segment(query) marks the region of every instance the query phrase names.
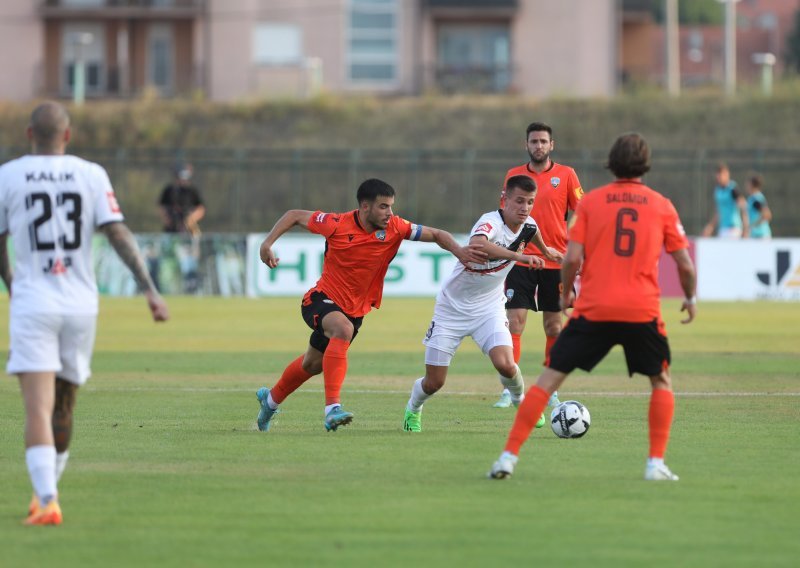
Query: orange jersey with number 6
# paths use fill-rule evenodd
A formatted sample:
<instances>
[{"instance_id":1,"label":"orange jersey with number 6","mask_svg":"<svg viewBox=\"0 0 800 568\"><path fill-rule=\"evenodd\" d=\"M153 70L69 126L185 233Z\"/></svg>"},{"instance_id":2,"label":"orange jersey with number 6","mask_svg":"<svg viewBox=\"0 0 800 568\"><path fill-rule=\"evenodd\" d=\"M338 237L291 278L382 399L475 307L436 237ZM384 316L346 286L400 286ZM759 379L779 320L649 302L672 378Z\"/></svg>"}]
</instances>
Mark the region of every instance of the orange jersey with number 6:
<instances>
[{"instance_id":1,"label":"orange jersey with number 6","mask_svg":"<svg viewBox=\"0 0 800 568\"><path fill-rule=\"evenodd\" d=\"M582 316L594 321L648 322L660 317L660 291L658 283L658 262L663 247L669 253L688 248L689 244L677 212L670 200L640 182L620 180L588 192L578 207L569 234L569 240L584 246L584 261L581 273L581 292L576 301L572 317Z\"/></svg>"}]
</instances>

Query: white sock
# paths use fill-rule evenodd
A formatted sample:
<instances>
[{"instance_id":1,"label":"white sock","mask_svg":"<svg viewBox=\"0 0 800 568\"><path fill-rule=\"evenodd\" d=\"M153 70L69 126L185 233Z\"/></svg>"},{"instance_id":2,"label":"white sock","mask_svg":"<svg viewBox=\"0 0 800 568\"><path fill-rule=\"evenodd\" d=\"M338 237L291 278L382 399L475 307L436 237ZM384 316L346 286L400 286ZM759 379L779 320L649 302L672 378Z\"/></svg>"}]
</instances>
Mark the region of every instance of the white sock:
<instances>
[{"instance_id":1,"label":"white sock","mask_svg":"<svg viewBox=\"0 0 800 568\"><path fill-rule=\"evenodd\" d=\"M647 466L650 467L654 467L663 466L664 464L664 459L662 458L658 458L650 457L647 461Z\"/></svg>"},{"instance_id":2,"label":"white sock","mask_svg":"<svg viewBox=\"0 0 800 568\"><path fill-rule=\"evenodd\" d=\"M278 408L279 404L273 400L272 395L271 391L270 391L267 398L267 402L268 406L271 410L275 410Z\"/></svg>"},{"instance_id":3,"label":"white sock","mask_svg":"<svg viewBox=\"0 0 800 568\"><path fill-rule=\"evenodd\" d=\"M501 454L500 459L507 459L511 460L513 464L516 464L518 460L518 456L515 455L507 451L505 451Z\"/></svg>"},{"instance_id":4,"label":"white sock","mask_svg":"<svg viewBox=\"0 0 800 568\"><path fill-rule=\"evenodd\" d=\"M335 404L326 405L324 411L324 415L327 416L330 411L335 408L341 406L340 403L333 403Z\"/></svg>"},{"instance_id":5,"label":"white sock","mask_svg":"<svg viewBox=\"0 0 800 568\"><path fill-rule=\"evenodd\" d=\"M509 392L513 401L518 403L520 400L524 392L524 381L519 367L515 365L515 374L510 378L499 375L500 381Z\"/></svg>"},{"instance_id":6,"label":"white sock","mask_svg":"<svg viewBox=\"0 0 800 568\"><path fill-rule=\"evenodd\" d=\"M504 389L501 394L501 396L508 394L510 397L510 393L509 389L505 388ZM501 384L503 381L503 377L500 376Z\"/></svg>"},{"instance_id":7,"label":"white sock","mask_svg":"<svg viewBox=\"0 0 800 568\"><path fill-rule=\"evenodd\" d=\"M69 456L69 452L68 450L64 452L56 454L56 459L55 463L56 471L56 482L59 482L64 471L66 467Z\"/></svg>"},{"instance_id":8,"label":"white sock","mask_svg":"<svg viewBox=\"0 0 800 568\"><path fill-rule=\"evenodd\" d=\"M35 492L41 504L45 505L57 496L56 471L56 451L54 446L39 445L30 447L26 451L26 462L30 478Z\"/></svg>"},{"instance_id":9,"label":"white sock","mask_svg":"<svg viewBox=\"0 0 800 568\"><path fill-rule=\"evenodd\" d=\"M425 401L432 396L425 393L422 387L423 378L419 378L414 383L412 389L410 398L407 405L407 410L414 412L420 412Z\"/></svg>"}]
</instances>

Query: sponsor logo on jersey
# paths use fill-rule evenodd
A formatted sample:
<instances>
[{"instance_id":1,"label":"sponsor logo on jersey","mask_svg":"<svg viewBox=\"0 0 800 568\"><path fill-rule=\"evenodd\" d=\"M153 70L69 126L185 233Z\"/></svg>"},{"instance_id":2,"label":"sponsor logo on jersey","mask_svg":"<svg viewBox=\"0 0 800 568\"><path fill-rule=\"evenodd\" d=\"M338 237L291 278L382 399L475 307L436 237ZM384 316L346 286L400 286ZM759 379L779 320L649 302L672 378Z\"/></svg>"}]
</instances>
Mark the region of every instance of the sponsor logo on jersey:
<instances>
[{"instance_id":1,"label":"sponsor logo on jersey","mask_svg":"<svg viewBox=\"0 0 800 568\"><path fill-rule=\"evenodd\" d=\"M75 181L74 173L70 172L61 172L57 173L41 171L42 172L26 172L25 177L25 182L40 182L44 181L51 182L62 182Z\"/></svg>"},{"instance_id":2,"label":"sponsor logo on jersey","mask_svg":"<svg viewBox=\"0 0 800 568\"><path fill-rule=\"evenodd\" d=\"M113 191L105 193L109 204L110 210L114 213L120 213L121 211L117 200Z\"/></svg>"},{"instance_id":3,"label":"sponsor logo on jersey","mask_svg":"<svg viewBox=\"0 0 800 568\"><path fill-rule=\"evenodd\" d=\"M479 226L474 232L475 234L480 233L491 233L491 232L493 228L491 224L487 222L485 222Z\"/></svg>"},{"instance_id":4,"label":"sponsor logo on jersey","mask_svg":"<svg viewBox=\"0 0 800 568\"><path fill-rule=\"evenodd\" d=\"M330 299L322 299L323 303L330 304L334 304L334 301Z\"/></svg>"},{"instance_id":5,"label":"sponsor logo on jersey","mask_svg":"<svg viewBox=\"0 0 800 568\"><path fill-rule=\"evenodd\" d=\"M63 260L58 258L54 259L52 258L48 259L47 265L43 267L43 272L55 275L60 275L66 273L68 268L72 266L72 259L69 257L65 257Z\"/></svg>"},{"instance_id":6,"label":"sponsor logo on jersey","mask_svg":"<svg viewBox=\"0 0 800 568\"><path fill-rule=\"evenodd\" d=\"M556 176L552 177L551 176L550 182L552 186L554 189L558 187L561 181L559 177L554 177Z\"/></svg>"},{"instance_id":7,"label":"sponsor logo on jersey","mask_svg":"<svg viewBox=\"0 0 800 568\"><path fill-rule=\"evenodd\" d=\"M348 239L349 243L350 241L351 243L354 238L354 235L352 234L348 234Z\"/></svg>"},{"instance_id":8,"label":"sponsor logo on jersey","mask_svg":"<svg viewBox=\"0 0 800 568\"><path fill-rule=\"evenodd\" d=\"M386 231L384 230L380 230L375 233L376 238L381 241L384 241L386 237Z\"/></svg>"}]
</instances>

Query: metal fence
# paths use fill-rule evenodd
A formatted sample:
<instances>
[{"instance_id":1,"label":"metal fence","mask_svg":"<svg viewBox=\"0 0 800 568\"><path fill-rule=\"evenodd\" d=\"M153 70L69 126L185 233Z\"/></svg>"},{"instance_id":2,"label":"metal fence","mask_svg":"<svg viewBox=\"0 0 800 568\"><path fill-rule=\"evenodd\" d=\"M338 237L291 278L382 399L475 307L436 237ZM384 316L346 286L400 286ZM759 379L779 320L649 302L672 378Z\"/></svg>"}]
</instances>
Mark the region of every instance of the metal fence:
<instances>
[{"instance_id":1,"label":"metal fence","mask_svg":"<svg viewBox=\"0 0 800 568\"><path fill-rule=\"evenodd\" d=\"M255 232L267 230L285 210L294 208L342 211L356 208L355 193L358 183L371 176L386 180L398 190L395 212L415 222L465 233L480 214L497 206L500 185L508 168L524 163L528 157L520 150L465 150L291 149L213 148L191 149L107 149L71 148L72 152L107 167L130 226L136 231L159 231L157 202L161 189L170 181L170 170L178 159L191 161L195 169L195 181L206 203L207 214L201 225L205 232ZM746 175L754 171L764 175L764 191L774 215L772 226L775 236L800 236L800 200L793 198L792 190L800 163L800 150L746 150L728 151L704 149L654 150L653 168L644 181L673 200L690 234L698 234L713 212L712 189L715 166L721 159L730 165L733 176L743 187ZM585 191L607 182L612 178L604 168L607 150L558 150L552 158L575 168ZM0 158L4 161L26 151L22 149L0 148Z\"/></svg>"}]
</instances>

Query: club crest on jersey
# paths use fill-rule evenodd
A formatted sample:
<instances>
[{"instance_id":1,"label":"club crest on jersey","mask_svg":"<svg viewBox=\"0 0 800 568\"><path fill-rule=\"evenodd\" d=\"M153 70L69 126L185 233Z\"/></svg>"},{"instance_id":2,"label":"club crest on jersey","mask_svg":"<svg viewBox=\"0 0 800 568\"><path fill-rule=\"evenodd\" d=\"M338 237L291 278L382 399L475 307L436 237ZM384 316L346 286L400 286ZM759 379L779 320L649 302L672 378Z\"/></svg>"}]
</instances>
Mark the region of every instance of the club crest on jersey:
<instances>
[{"instance_id":1,"label":"club crest on jersey","mask_svg":"<svg viewBox=\"0 0 800 568\"><path fill-rule=\"evenodd\" d=\"M554 189L558 187L561 181L559 177L551 177L550 182L552 186Z\"/></svg>"},{"instance_id":2,"label":"club crest on jersey","mask_svg":"<svg viewBox=\"0 0 800 568\"><path fill-rule=\"evenodd\" d=\"M43 267L43 272L55 275L65 274L67 270L72 264L71 257L67 257L63 259L48 259L47 265Z\"/></svg>"},{"instance_id":3,"label":"club crest on jersey","mask_svg":"<svg viewBox=\"0 0 800 568\"><path fill-rule=\"evenodd\" d=\"M386 237L386 231L384 230L380 230L375 233L376 238L381 241L384 241Z\"/></svg>"}]
</instances>

